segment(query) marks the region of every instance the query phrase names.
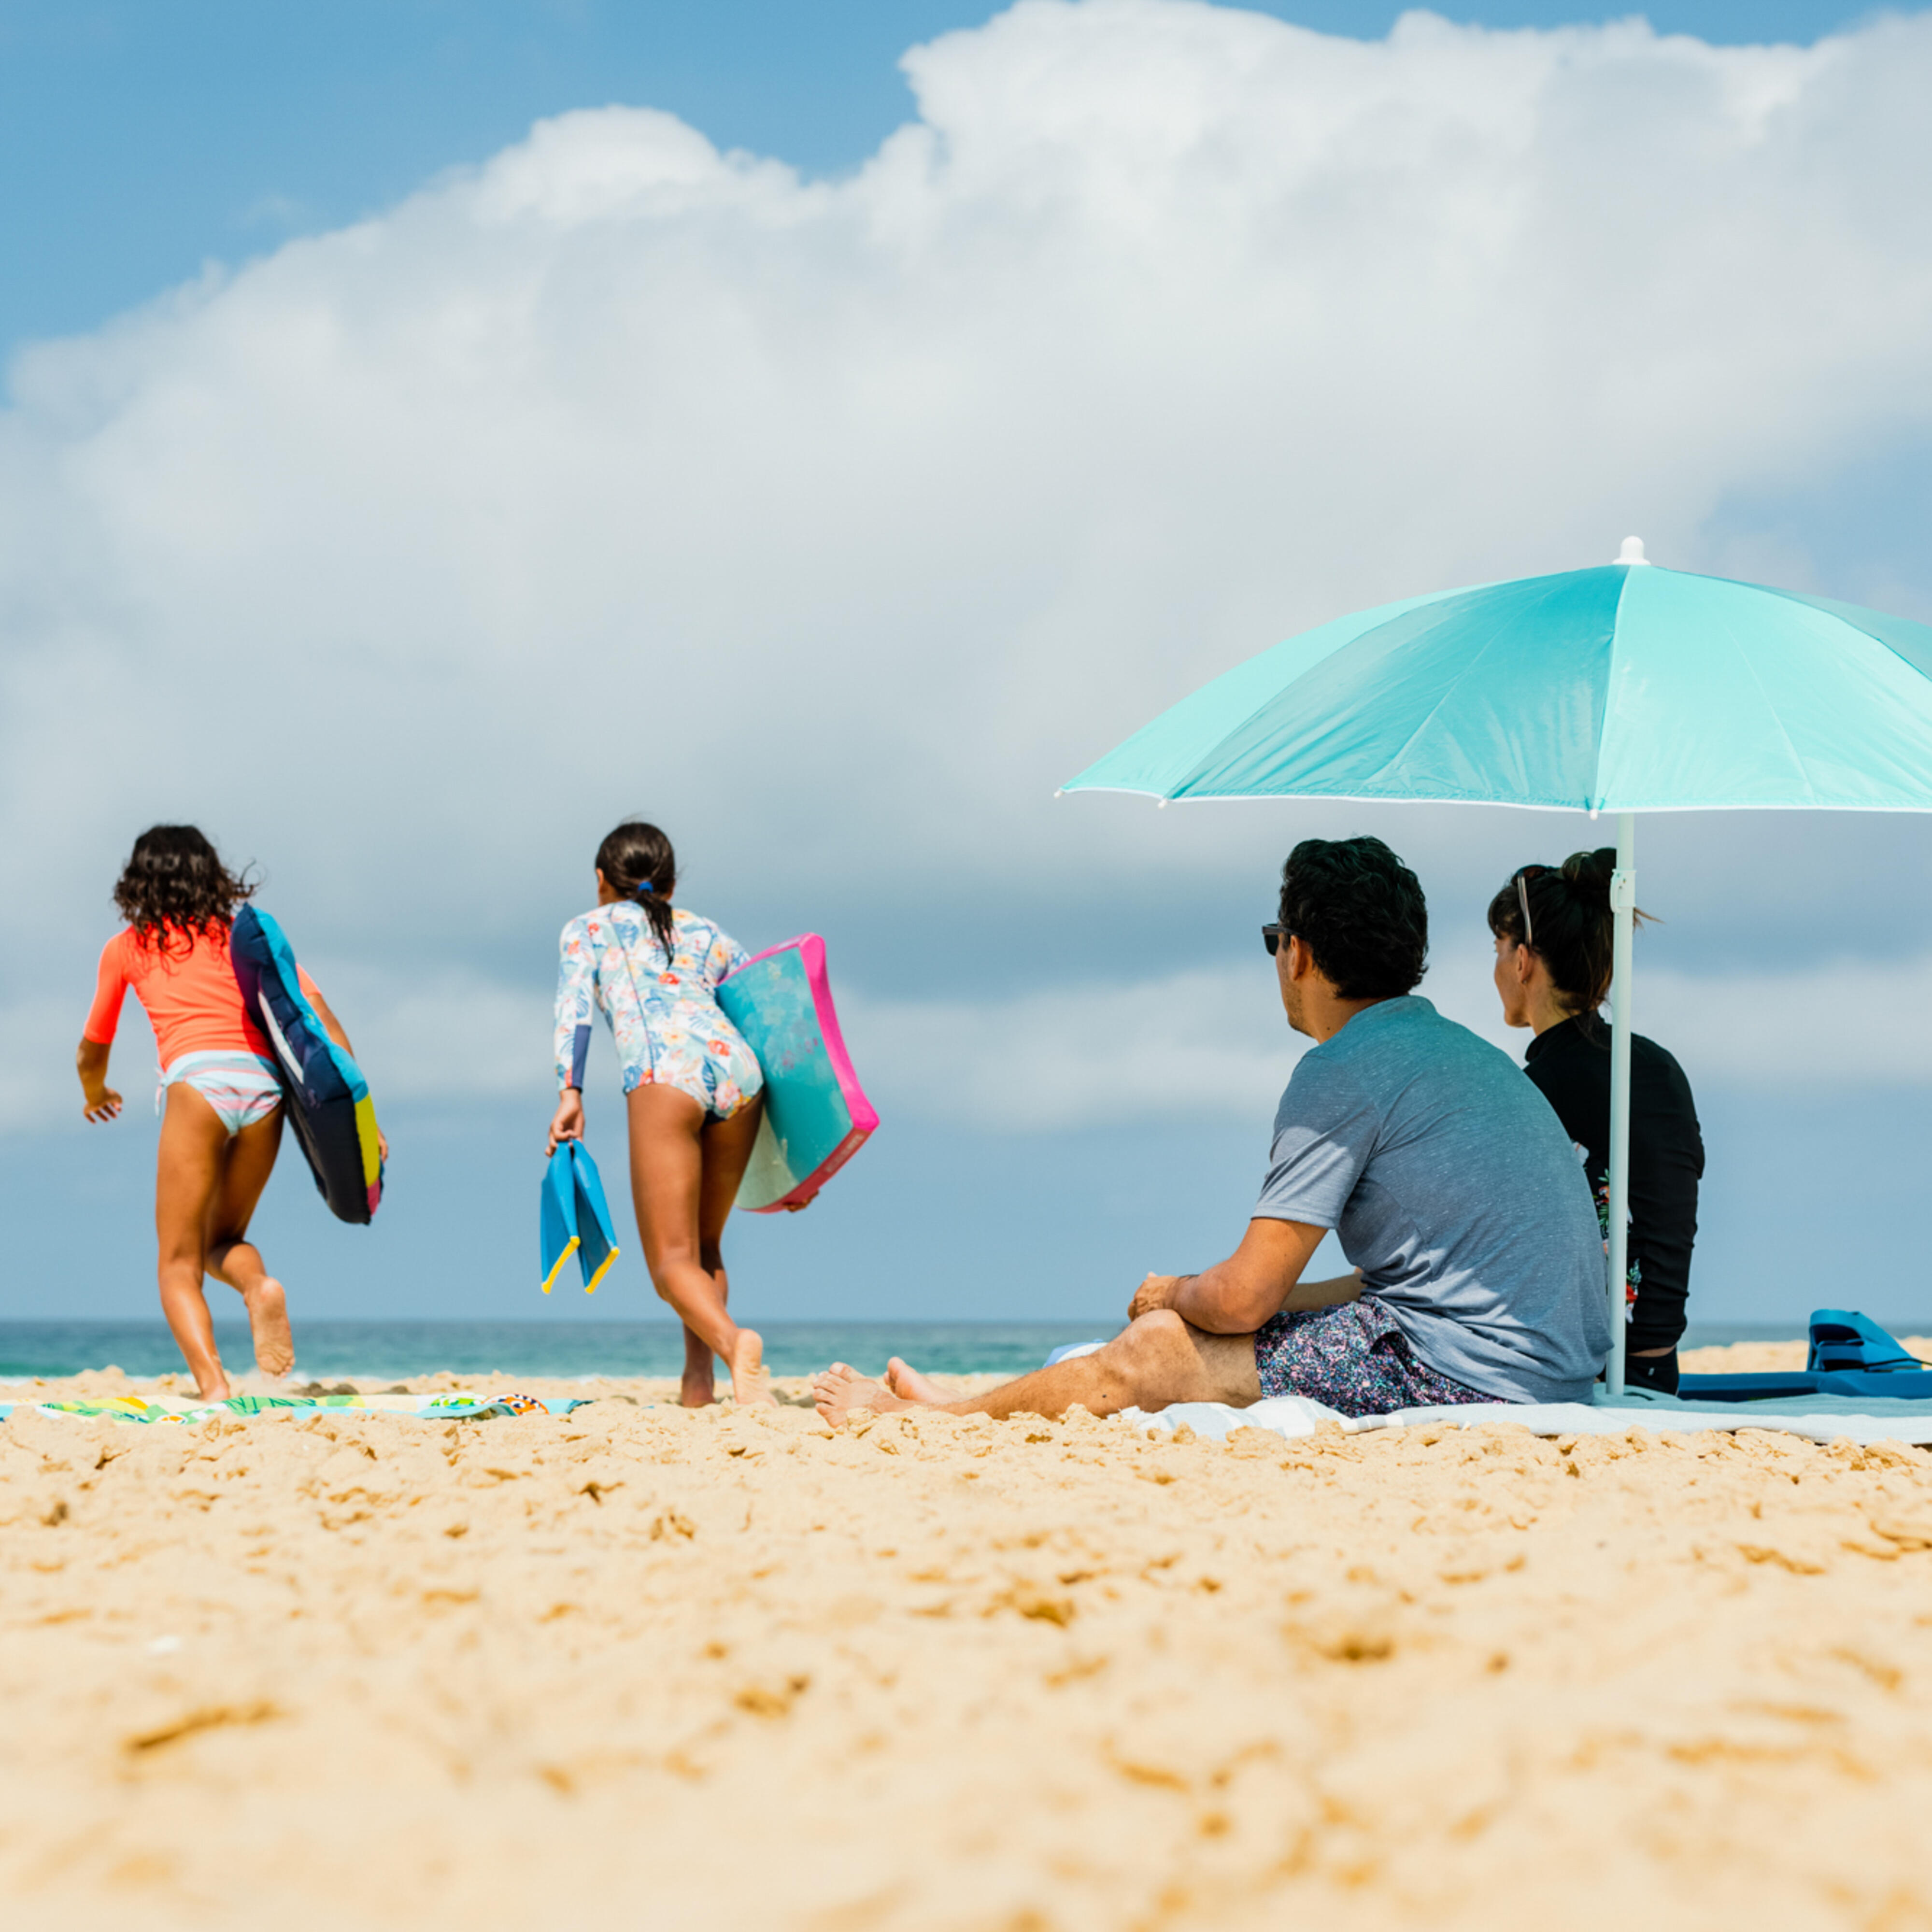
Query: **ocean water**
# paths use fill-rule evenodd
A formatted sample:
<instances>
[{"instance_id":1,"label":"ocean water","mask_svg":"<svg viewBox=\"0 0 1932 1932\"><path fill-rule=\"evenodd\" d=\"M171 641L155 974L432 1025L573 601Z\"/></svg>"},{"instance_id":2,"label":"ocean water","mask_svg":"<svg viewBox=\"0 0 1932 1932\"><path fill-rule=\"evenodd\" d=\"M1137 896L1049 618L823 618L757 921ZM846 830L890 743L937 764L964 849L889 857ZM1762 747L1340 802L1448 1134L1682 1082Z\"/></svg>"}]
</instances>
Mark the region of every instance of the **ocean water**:
<instances>
[{"instance_id":1,"label":"ocean water","mask_svg":"<svg viewBox=\"0 0 1932 1932\"><path fill-rule=\"evenodd\" d=\"M446 1370L460 1375L498 1371L550 1377L671 1376L682 1366L682 1330L665 1320L559 1324L537 1321L316 1321L298 1324L298 1371L309 1376L397 1378ZM771 1371L785 1376L810 1373L838 1359L874 1374L895 1354L930 1372L1018 1373L1038 1366L1052 1348L1115 1333L1117 1317L1042 1322L772 1322L760 1325ZM136 1376L179 1370L182 1363L164 1324L154 1322L0 1322L0 1378L70 1374L112 1364ZM1803 1333L1797 1324L1691 1324L1684 1346L1793 1337ZM238 1370L252 1360L245 1328L217 1324L217 1336L226 1363ZM1895 1334L1932 1332L1932 1321L1892 1324Z\"/></svg>"},{"instance_id":2,"label":"ocean water","mask_svg":"<svg viewBox=\"0 0 1932 1932\"><path fill-rule=\"evenodd\" d=\"M682 1367L682 1330L664 1320L560 1324L537 1321L313 1321L297 1322L298 1372L310 1376L398 1378L446 1370L463 1375L497 1371L551 1377L675 1376ZM848 1322L759 1324L769 1369L782 1376L812 1373L836 1360L875 1374L896 1354L933 1372L1020 1372L1037 1366L1052 1348L1112 1334L1118 1322L1102 1319L1044 1323ZM0 1378L68 1374L112 1364L130 1375L148 1376L182 1368L181 1358L166 1325L160 1322L0 1322ZM230 1369L245 1369L253 1360L245 1328L217 1323L218 1342Z\"/></svg>"}]
</instances>

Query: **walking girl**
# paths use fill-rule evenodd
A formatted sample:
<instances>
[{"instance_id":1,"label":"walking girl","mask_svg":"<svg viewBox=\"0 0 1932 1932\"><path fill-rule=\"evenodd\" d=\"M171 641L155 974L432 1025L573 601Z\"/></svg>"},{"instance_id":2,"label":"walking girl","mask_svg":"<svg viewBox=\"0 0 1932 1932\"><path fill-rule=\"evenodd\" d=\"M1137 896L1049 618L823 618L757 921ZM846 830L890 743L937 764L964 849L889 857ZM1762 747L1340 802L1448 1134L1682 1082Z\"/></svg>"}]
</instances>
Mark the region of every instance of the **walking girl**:
<instances>
[{"instance_id":1,"label":"walking girl","mask_svg":"<svg viewBox=\"0 0 1932 1932\"><path fill-rule=\"evenodd\" d=\"M236 908L254 895L254 884L227 872L212 844L194 826L160 825L140 836L112 895L127 926L106 945L76 1060L87 1120L104 1124L122 1112L122 1096L106 1084L111 1049L126 992L134 991L152 1024L161 1071L156 1207L159 1288L164 1313L202 1398L217 1401L230 1394L202 1286L207 1275L237 1290L247 1310L256 1367L272 1378L286 1376L295 1363L285 1292L247 1234L251 1216L277 1159L284 1123L282 1086L269 1042L246 1007L230 962L229 941ZM353 1057L346 1034L305 972L302 986L332 1038Z\"/></svg>"},{"instance_id":2,"label":"walking girl","mask_svg":"<svg viewBox=\"0 0 1932 1932\"><path fill-rule=\"evenodd\" d=\"M632 1190L646 1262L658 1294L676 1310L686 1327L682 1402L694 1408L714 1400L713 1356L726 1361L738 1405L774 1403L759 1335L731 1322L721 1236L755 1143L762 1108L763 1076L754 1055L716 1002L716 986L748 957L713 922L672 904L676 868L671 842L654 825L630 820L608 835L595 856L597 908L570 921L562 934L554 1043L560 1098L549 1132L549 1149L583 1136L582 1086L595 1008L604 1012L616 1047L627 1111Z\"/></svg>"}]
</instances>

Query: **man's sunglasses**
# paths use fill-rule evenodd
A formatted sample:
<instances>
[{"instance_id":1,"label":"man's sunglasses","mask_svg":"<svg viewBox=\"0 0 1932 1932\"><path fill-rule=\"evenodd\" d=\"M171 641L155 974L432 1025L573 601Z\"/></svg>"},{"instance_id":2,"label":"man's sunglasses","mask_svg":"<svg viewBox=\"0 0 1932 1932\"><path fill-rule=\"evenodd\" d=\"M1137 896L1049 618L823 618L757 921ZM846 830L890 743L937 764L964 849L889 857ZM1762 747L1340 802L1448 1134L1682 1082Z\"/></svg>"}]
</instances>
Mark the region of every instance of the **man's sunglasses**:
<instances>
[{"instance_id":1,"label":"man's sunglasses","mask_svg":"<svg viewBox=\"0 0 1932 1932\"><path fill-rule=\"evenodd\" d=\"M1270 923L1262 926L1262 934L1265 950L1270 957L1276 956L1280 946L1285 939L1291 936L1281 924Z\"/></svg>"}]
</instances>

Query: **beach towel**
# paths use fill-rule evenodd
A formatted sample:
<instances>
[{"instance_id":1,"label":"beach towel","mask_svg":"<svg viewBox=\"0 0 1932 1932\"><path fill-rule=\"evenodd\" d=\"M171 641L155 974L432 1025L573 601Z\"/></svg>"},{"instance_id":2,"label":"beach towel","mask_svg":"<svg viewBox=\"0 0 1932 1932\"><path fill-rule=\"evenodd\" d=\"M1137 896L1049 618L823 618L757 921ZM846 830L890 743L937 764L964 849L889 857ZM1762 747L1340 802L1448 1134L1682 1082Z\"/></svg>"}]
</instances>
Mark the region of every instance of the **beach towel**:
<instances>
[{"instance_id":1,"label":"beach towel","mask_svg":"<svg viewBox=\"0 0 1932 1932\"><path fill-rule=\"evenodd\" d=\"M596 1397L540 1397L512 1390L484 1394L455 1391L436 1394L377 1394L295 1396L242 1395L212 1402L153 1402L137 1396L0 1402L0 1421L19 1408L55 1416L101 1418L136 1424L194 1425L227 1418L290 1414L296 1416L354 1412L410 1416L430 1420L478 1420L495 1416L535 1414L565 1415Z\"/></svg>"},{"instance_id":2,"label":"beach towel","mask_svg":"<svg viewBox=\"0 0 1932 1932\"><path fill-rule=\"evenodd\" d=\"M1600 1394L1594 1403L1486 1404L1422 1408L1351 1418L1306 1398L1292 1396L1265 1400L1244 1408L1216 1403L1178 1403L1158 1412L1124 1411L1121 1418L1132 1426L1169 1435L1184 1424L1198 1438L1220 1441L1238 1429L1258 1429L1288 1438L1307 1436L1330 1424L1349 1433L1445 1424L1465 1427L1500 1423L1520 1427L1540 1436L1622 1435L1633 1427L1660 1432L1757 1430L1794 1435L1822 1444L1845 1438L1861 1444L1891 1442L1932 1446L1932 1401L1889 1401L1882 1406L1848 1398L1810 1394L1769 1403L1694 1404L1648 1391L1628 1390L1614 1400Z\"/></svg>"}]
</instances>

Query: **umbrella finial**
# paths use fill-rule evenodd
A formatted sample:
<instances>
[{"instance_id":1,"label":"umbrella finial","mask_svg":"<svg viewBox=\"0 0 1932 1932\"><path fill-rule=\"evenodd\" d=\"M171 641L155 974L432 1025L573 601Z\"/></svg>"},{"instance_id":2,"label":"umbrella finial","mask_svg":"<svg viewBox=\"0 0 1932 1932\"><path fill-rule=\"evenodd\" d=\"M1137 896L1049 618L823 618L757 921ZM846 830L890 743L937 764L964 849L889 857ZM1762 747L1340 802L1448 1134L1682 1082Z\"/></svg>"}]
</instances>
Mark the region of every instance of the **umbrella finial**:
<instances>
[{"instance_id":1,"label":"umbrella finial","mask_svg":"<svg viewBox=\"0 0 1932 1932\"><path fill-rule=\"evenodd\" d=\"M1634 536L1627 537L1623 540L1616 563L1626 566L1648 566L1650 562L1644 554L1644 543L1640 538Z\"/></svg>"}]
</instances>

